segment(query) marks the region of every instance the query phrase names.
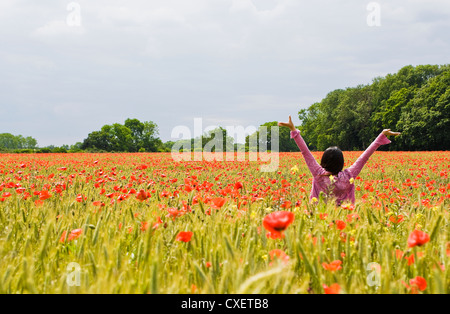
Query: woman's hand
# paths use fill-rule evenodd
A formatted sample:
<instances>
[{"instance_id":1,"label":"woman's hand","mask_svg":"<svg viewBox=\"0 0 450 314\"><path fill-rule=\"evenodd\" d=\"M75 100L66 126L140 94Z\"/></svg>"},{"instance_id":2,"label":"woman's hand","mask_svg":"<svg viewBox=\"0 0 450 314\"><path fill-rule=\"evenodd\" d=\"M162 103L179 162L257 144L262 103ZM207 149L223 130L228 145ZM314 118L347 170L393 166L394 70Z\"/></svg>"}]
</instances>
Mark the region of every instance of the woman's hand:
<instances>
[{"instance_id":1,"label":"woman's hand","mask_svg":"<svg viewBox=\"0 0 450 314\"><path fill-rule=\"evenodd\" d=\"M391 129L385 129L381 132L386 136L391 136L389 135L396 136L397 136L401 134L400 132L392 132Z\"/></svg>"},{"instance_id":2,"label":"woman's hand","mask_svg":"<svg viewBox=\"0 0 450 314\"><path fill-rule=\"evenodd\" d=\"M291 118L291 116L289 116L289 121L288 123L280 122L279 121L278 126L287 127L292 131L295 131L296 130Z\"/></svg>"}]
</instances>

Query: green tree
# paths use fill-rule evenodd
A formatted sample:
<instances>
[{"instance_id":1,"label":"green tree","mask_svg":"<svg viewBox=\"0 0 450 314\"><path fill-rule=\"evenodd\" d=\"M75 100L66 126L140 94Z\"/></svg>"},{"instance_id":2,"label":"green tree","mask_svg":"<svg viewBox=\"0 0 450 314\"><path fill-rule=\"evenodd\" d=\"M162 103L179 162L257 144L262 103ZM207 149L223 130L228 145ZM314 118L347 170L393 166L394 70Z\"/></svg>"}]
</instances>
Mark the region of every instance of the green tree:
<instances>
[{"instance_id":1,"label":"green tree","mask_svg":"<svg viewBox=\"0 0 450 314\"><path fill-rule=\"evenodd\" d=\"M212 152L223 152L227 151L227 147L231 147L230 151L234 151L234 138L229 136L226 129L222 127L218 127L205 133L202 137L202 148Z\"/></svg>"},{"instance_id":2,"label":"green tree","mask_svg":"<svg viewBox=\"0 0 450 314\"><path fill-rule=\"evenodd\" d=\"M95 131L89 134L87 138L83 142L80 148L84 150L88 149L122 152L137 152L141 151L150 152L155 152L163 149L162 143L158 137L158 129L156 124L150 121L148 122L141 122L137 119L127 119L124 125L117 123L110 125L104 125L100 131Z\"/></svg>"},{"instance_id":3,"label":"green tree","mask_svg":"<svg viewBox=\"0 0 450 314\"><path fill-rule=\"evenodd\" d=\"M154 122L150 121L145 121L147 122L143 122L143 129L141 138L142 146L146 151L147 152L156 152L161 149L162 149L162 142L159 138L158 136L159 134L158 127Z\"/></svg>"},{"instance_id":4,"label":"green tree","mask_svg":"<svg viewBox=\"0 0 450 314\"><path fill-rule=\"evenodd\" d=\"M113 150L119 152L135 152L135 150L133 150L133 143L134 141L131 130L125 126L118 123L114 123L116 124L113 124L111 130L113 138Z\"/></svg>"},{"instance_id":5,"label":"green tree","mask_svg":"<svg viewBox=\"0 0 450 314\"><path fill-rule=\"evenodd\" d=\"M29 136L25 138L25 148L28 149L36 149L37 147L37 140Z\"/></svg>"},{"instance_id":6,"label":"green tree","mask_svg":"<svg viewBox=\"0 0 450 314\"><path fill-rule=\"evenodd\" d=\"M17 138L13 135L8 133L2 133L4 134L0 134L0 147L2 147L6 149L15 149L19 148L18 142Z\"/></svg>"},{"instance_id":7,"label":"green tree","mask_svg":"<svg viewBox=\"0 0 450 314\"><path fill-rule=\"evenodd\" d=\"M70 146L69 151L69 152L73 153L82 152L82 148L83 144L84 143L78 142L75 144Z\"/></svg>"},{"instance_id":8,"label":"green tree","mask_svg":"<svg viewBox=\"0 0 450 314\"><path fill-rule=\"evenodd\" d=\"M172 141L168 141L168 142L163 143L163 147L166 152L170 152L171 151L173 146L176 143Z\"/></svg>"},{"instance_id":9,"label":"green tree","mask_svg":"<svg viewBox=\"0 0 450 314\"><path fill-rule=\"evenodd\" d=\"M110 134L106 133L106 131L102 129L101 131L95 131L89 134L87 138L83 142L81 147L83 150L87 150L92 149L97 150L112 151L111 137Z\"/></svg>"},{"instance_id":10,"label":"green tree","mask_svg":"<svg viewBox=\"0 0 450 314\"><path fill-rule=\"evenodd\" d=\"M272 122L268 122L263 124L259 127L258 131L246 137L245 150L248 151L251 149L251 141L252 139L256 141L257 145L255 148L258 151L264 151L264 148L271 151L275 149L272 146L272 141L276 135L272 133L272 127L278 134L279 139L278 140L279 144L278 151L281 152L298 152L299 150L295 142L290 137L290 130L286 128L279 128L277 120Z\"/></svg>"},{"instance_id":11,"label":"green tree","mask_svg":"<svg viewBox=\"0 0 450 314\"><path fill-rule=\"evenodd\" d=\"M137 119L127 119L125 122L125 127L127 127L131 132L132 140L131 147L131 151L135 152L140 150L142 148L145 150L143 141L144 123L142 123Z\"/></svg>"},{"instance_id":12,"label":"green tree","mask_svg":"<svg viewBox=\"0 0 450 314\"><path fill-rule=\"evenodd\" d=\"M0 148L11 150L20 149L35 149L37 145L37 140L31 137L26 137L26 138L21 135L15 136L9 133L2 133L4 134L0 134Z\"/></svg>"},{"instance_id":13,"label":"green tree","mask_svg":"<svg viewBox=\"0 0 450 314\"><path fill-rule=\"evenodd\" d=\"M416 94L414 98L405 106L402 109L401 116L396 126L403 131L402 138L403 148L411 150L418 150L426 148L428 150L447 150L450 146L450 138L448 132L450 129L450 71L439 76L431 78Z\"/></svg>"}]
</instances>

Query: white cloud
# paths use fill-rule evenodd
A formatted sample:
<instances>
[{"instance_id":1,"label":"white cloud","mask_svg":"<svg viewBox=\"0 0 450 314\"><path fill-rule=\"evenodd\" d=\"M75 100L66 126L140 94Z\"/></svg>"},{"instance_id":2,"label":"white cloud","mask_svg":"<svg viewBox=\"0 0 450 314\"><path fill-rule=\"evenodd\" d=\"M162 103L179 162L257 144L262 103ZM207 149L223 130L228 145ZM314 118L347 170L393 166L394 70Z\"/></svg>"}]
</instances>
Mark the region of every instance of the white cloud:
<instances>
[{"instance_id":1,"label":"white cloud","mask_svg":"<svg viewBox=\"0 0 450 314\"><path fill-rule=\"evenodd\" d=\"M86 31L83 26L69 26L66 21L60 20L55 20L50 22L45 25L40 27L33 31L31 35L36 38L46 39L49 37L58 37L72 35L83 35Z\"/></svg>"}]
</instances>

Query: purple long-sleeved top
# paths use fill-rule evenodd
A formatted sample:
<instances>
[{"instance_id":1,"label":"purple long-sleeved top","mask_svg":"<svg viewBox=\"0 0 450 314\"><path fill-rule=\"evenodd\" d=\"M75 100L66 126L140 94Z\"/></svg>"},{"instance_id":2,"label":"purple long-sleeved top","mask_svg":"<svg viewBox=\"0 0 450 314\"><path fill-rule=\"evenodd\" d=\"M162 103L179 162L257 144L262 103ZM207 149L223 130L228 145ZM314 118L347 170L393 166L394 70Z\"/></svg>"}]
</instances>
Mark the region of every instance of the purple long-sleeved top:
<instances>
[{"instance_id":1,"label":"purple long-sleeved top","mask_svg":"<svg viewBox=\"0 0 450 314\"><path fill-rule=\"evenodd\" d=\"M356 178L371 155L377 150L379 146L391 143L391 141L382 133L378 136L352 166L340 172L337 176L333 176L334 185L330 188L331 182L330 177L331 173L326 171L323 167L320 166L311 153L301 135L299 130L291 131L291 138L293 138L298 146L305 160L307 165L313 176L313 183L310 195L310 199L319 198L320 192L323 192L327 195L332 194L336 199L336 204L339 206L343 201L348 200L355 204L355 187L350 181L351 178Z\"/></svg>"}]
</instances>

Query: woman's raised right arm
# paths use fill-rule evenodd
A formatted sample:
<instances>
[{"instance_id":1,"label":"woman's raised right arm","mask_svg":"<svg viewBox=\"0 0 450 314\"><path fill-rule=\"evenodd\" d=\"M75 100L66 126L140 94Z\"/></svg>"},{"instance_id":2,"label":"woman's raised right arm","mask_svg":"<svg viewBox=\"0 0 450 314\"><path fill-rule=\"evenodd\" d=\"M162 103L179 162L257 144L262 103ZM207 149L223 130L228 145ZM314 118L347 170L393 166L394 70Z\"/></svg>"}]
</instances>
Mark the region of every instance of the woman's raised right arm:
<instances>
[{"instance_id":1,"label":"woman's raised right arm","mask_svg":"<svg viewBox=\"0 0 450 314\"><path fill-rule=\"evenodd\" d=\"M304 140L300 135L300 131L296 129L292 121L291 116L289 116L289 122L285 123L279 122L278 125L280 126L287 127L291 130L290 137L294 139L302 154L309 169L313 176L321 175L327 171L321 167L317 162L311 153L306 144Z\"/></svg>"},{"instance_id":2,"label":"woman's raised right arm","mask_svg":"<svg viewBox=\"0 0 450 314\"><path fill-rule=\"evenodd\" d=\"M290 135L295 141L301 152L310 171L314 177L326 173L326 170L318 164L318 163L310 151L301 135L299 130L293 130L295 131L291 131Z\"/></svg>"}]
</instances>

